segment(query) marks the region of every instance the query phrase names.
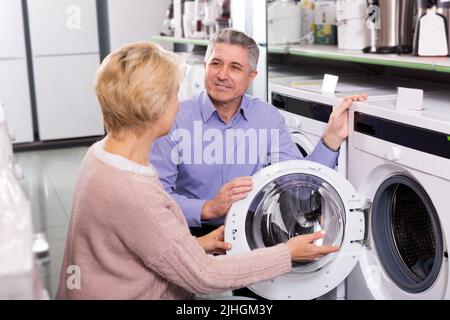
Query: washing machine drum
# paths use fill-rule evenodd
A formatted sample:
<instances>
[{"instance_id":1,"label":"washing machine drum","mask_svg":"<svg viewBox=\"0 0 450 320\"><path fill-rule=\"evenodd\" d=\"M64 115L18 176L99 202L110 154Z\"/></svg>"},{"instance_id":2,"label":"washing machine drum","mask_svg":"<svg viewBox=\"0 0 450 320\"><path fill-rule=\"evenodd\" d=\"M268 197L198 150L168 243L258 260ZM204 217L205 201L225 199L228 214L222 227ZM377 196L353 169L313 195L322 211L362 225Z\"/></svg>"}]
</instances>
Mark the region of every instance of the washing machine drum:
<instances>
[{"instance_id":1,"label":"washing machine drum","mask_svg":"<svg viewBox=\"0 0 450 320\"><path fill-rule=\"evenodd\" d=\"M240 254L260 248L265 248L287 242L290 238L319 231L326 231L325 238L316 241L315 245L335 246L340 247L340 251L317 260L293 262L291 272L272 280L256 284L250 287L258 295L271 299L311 299L321 296L334 288L345 279L356 263L364 234L364 216L361 210L362 205L354 188L335 171L315 163L303 160L304 161L291 161L275 164L260 171L253 177L254 189L247 198L233 205L226 219L225 240L233 244L233 248L228 254Z\"/></svg>"}]
</instances>

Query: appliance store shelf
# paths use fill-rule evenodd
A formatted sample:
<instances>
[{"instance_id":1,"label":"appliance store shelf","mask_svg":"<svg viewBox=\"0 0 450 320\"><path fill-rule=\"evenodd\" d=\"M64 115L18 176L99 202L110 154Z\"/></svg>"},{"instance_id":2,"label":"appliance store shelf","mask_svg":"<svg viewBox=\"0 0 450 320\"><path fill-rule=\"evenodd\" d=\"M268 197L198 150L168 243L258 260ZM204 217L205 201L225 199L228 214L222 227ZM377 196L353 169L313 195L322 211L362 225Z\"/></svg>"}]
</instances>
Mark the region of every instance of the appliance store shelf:
<instances>
[{"instance_id":1,"label":"appliance store shelf","mask_svg":"<svg viewBox=\"0 0 450 320\"><path fill-rule=\"evenodd\" d=\"M343 50L339 49L335 46L321 45L297 45L295 46L269 46L268 53L283 54L287 54L315 58L352 62L390 66L397 67L450 73L450 58L446 57L419 57L406 55L390 54L367 54L359 51Z\"/></svg>"},{"instance_id":2,"label":"appliance store shelf","mask_svg":"<svg viewBox=\"0 0 450 320\"><path fill-rule=\"evenodd\" d=\"M152 38L151 36L151 40L156 42L184 44L192 45L205 46L205 48L208 44L208 40L199 39L181 38L166 36L153 36Z\"/></svg>"}]
</instances>

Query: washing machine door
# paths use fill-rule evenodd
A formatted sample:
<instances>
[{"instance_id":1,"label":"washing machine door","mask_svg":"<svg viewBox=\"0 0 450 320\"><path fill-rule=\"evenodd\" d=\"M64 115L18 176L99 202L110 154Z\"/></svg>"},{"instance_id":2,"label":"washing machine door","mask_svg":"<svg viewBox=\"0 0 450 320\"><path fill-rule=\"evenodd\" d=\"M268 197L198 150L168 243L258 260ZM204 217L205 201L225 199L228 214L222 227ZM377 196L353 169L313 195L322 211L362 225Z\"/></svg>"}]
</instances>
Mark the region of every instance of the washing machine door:
<instances>
[{"instance_id":1,"label":"washing machine door","mask_svg":"<svg viewBox=\"0 0 450 320\"><path fill-rule=\"evenodd\" d=\"M298 132L291 132L291 138L299 150L303 157L305 157L312 153L314 149L315 145L313 143L307 136L302 133Z\"/></svg>"},{"instance_id":2,"label":"washing machine door","mask_svg":"<svg viewBox=\"0 0 450 320\"><path fill-rule=\"evenodd\" d=\"M236 203L232 206L226 218L225 229L225 241L232 243L232 249L227 253L233 255L247 253L259 248L270 247L287 241L293 236L308 234L322 230L326 232L325 237L315 242L316 245L330 245L340 247L340 251L312 261L293 262L291 272L273 279L250 286L251 291L267 299L312 299L322 296L336 287L344 280L356 265L363 243L365 231L364 205L353 186L335 171L316 163L304 160L282 162L266 167L253 176L254 188L247 198Z\"/></svg>"}]
</instances>

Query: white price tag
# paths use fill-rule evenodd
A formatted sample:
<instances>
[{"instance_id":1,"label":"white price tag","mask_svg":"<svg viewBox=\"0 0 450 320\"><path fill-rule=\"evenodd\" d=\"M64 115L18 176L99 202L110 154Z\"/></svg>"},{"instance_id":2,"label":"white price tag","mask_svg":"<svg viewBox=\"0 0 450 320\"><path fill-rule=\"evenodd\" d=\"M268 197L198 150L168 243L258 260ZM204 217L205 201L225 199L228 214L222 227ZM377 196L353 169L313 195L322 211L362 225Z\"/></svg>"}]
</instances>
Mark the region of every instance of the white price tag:
<instances>
[{"instance_id":1,"label":"white price tag","mask_svg":"<svg viewBox=\"0 0 450 320\"><path fill-rule=\"evenodd\" d=\"M423 90L419 89L415 89L399 87L397 89L397 108L401 109L410 110L417 110L419 111L423 109Z\"/></svg>"},{"instance_id":2,"label":"white price tag","mask_svg":"<svg viewBox=\"0 0 450 320\"><path fill-rule=\"evenodd\" d=\"M340 77L328 74L325 74L324 77L321 90L323 94L324 93L335 93L336 88L339 78Z\"/></svg>"}]
</instances>

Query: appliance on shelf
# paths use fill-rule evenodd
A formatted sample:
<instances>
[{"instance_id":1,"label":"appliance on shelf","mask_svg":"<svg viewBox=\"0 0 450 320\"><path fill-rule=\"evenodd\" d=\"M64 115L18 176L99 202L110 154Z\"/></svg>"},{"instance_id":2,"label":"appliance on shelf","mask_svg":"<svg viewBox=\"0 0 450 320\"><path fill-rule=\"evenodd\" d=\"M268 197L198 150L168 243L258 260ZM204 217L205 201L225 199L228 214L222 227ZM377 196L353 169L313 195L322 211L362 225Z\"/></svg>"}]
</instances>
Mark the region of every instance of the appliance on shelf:
<instances>
[{"instance_id":1,"label":"appliance on shelf","mask_svg":"<svg viewBox=\"0 0 450 320\"><path fill-rule=\"evenodd\" d=\"M174 32L174 36L179 38L183 36L183 24L182 20L183 14L182 15L183 9L183 1L181 0L173 0L173 20L172 20Z\"/></svg>"},{"instance_id":2,"label":"appliance on shelf","mask_svg":"<svg viewBox=\"0 0 450 320\"><path fill-rule=\"evenodd\" d=\"M446 20L447 36L447 41L449 49L448 49L450 53L450 0L438 0L437 7L437 12L443 16L444 16Z\"/></svg>"},{"instance_id":3,"label":"appliance on shelf","mask_svg":"<svg viewBox=\"0 0 450 320\"><path fill-rule=\"evenodd\" d=\"M167 8L166 15L165 19L163 20L161 34L163 36L174 36L173 17L174 19L174 8L173 3L170 3Z\"/></svg>"},{"instance_id":4,"label":"appliance on shelf","mask_svg":"<svg viewBox=\"0 0 450 320\"><path fill-rule=\"evenodd\" d=\"M372 14L369 16L368 23L370 27L370 45L363 51L369 53L411 53L412 49L414 10L413 0L369 0L369 9Z\"/></svg>"},{"instance_id":5,"label":"appliance on shelf","mask_svg":"<svg viewBox=\"0 0 450 320\"><path fill-rule=\"evenodd\" d=\"M366 24L367 16L367 0L338 0L336 4L336 14L338 33L338 49L355 50L361 50L365 48L369 45L369 31Z\"/></svg>"},{"instance_id":6,"label":"appliance on shelf","mask_svg":"<svg viewBox=\"0 0 450 320\"><path fill-rule=\"evenodd\" d=\"M184 4L183 25L183 30L184 36L185 38L189 38L192 36L193 32L193 22L195 18L195 2L193 1L185 1Z\"/></svg>"},{"instance_id":7,"label":"appliance on shelf","mask_svg":"<svg viewBox=\"0 0 450 320\"><path fill-rule=\"evenodd\" d=\"M315 3L314 16L314 43L316 44L337 45L336 6L336 1L319 1Z\"/></svg>"},{"instance_id":8,"label":"appliance on shelf","mask_svg":"<svg viewBox=\"0 0 450 320\"><path fill-rule=\"evenodd\" d=\"M217 32L218 28L218 24L217 19L219 18L220 14L220 8L216 0L210 0L206 2L205 9L205 17L204 22L206 37L208 39L210 38Z\"/></svg>"},{"instance_id":9,"label":"appliance on shelf","mask_svg":"<svg viewBox=\"0 0 450 320\"><path fill-rule=\"evenodd\" d=\"M194 18L193 25L193 32L192 37L194 38L198 38L202 39L206 38L205 26L204 24L205 16L206 4L206 0L195 0Z\"/></svg>"},{"instance_id":10,"label":"appliance on shelf","mask_svg":"<svg viewBox=\"0 0 450 320\"><path fill-rule=\"evenodd\" d=\"M302 8L293 1L287 0L282 0L280 1L276 1L268 5L268 42L272 45L276 45L298 43L302 40Z\"/></svg>"},{"instance_id":11,"label":"appliance on shelf","mask_svg":"<svg viewBox=\"0 0 450 320\"><path fill-rule=\"evenodd\" d=\"M179 98L180 101L186 100L201 93L204 89L205 69L203 60L204 56L197 56L182 56L182 58L185 62L185 75L182 82L180 83Z\"/></svg>"},{"instance_id":12,"label":"appliance on shelf","mask_svg":"<svg viewBox=\"0 0 450 320\"><path fill-rule=\"evenodd\" d=\"M417 19L414 38L414 54L418 56L447 56L449 53L449 48L447 31L447 25L448 21L444 15L450 6L450 1L445 2L441 1L439 2L440 10L443 14L436 12L436 7L429 1L421 0L417 2L419 3L418 12L422 14Z\"/></svg>"}]
</instances>

